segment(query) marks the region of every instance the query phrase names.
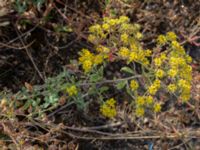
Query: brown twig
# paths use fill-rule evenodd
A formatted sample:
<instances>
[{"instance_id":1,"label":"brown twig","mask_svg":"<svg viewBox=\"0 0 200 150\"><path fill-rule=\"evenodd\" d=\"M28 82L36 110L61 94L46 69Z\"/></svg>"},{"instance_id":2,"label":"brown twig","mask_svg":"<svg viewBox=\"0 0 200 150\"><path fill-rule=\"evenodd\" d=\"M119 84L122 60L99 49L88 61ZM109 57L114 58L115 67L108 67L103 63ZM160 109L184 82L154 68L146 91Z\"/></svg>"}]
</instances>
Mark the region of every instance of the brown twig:
<instances>
[{"instance_id":1,"label":"brown twig","mask_svg":"<svg viewBox=\"0 0 200 150\"><path fill-rule=\"evenodd\" d=\"M43 76L39 70L35 62L34 61L34 60L31 54L28 49L25 45L24 41L23 41L17 28L15 26L15 28L17 35L21 38L19 38L22 44L25 49L26 52L34 67L40 77L43 81L45 80Z\"/></svg>"},{"instance_id":2,"label":"brown twig","mask_svg":"<svg viewBox=\"0 0 200 150\"><path fill-rule=\"evenodd\" d=\"M14 49L20 49L18 50L25 49L31 46L35 41L32 41L32 42L24 46L20 47L11 46L11 45L0 42L0 46Z\"/></svg>"}]
</instances>

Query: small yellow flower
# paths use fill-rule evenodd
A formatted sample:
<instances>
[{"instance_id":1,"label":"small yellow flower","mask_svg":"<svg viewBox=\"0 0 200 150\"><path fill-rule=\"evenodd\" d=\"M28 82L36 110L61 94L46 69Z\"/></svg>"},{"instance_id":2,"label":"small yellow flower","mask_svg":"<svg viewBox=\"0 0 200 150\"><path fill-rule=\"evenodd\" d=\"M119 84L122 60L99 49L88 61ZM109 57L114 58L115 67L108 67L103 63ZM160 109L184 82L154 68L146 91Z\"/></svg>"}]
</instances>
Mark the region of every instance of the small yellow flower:
<instances>
[{"instance_id":1,"label":"small yellow flower","mask_svg":"<svg viewBox=\"0 0 200 150\"><path fill-rule=\"evenodd\" d=\"M80 52L79 62L82 63L86 60L91 59L93 58L93 54L87 49L82 49L81 54Z\"/></svg>"},{"instance_id":2,"label":"small yellow flower","mask_svg":"<svg viewBox=\"0 0 200 150\"><path fill-rule=\"evenodd\" d=\"M168 75L173 78L177 75L178 71L174 69L170 69L168 72Z\"/></svg>"},{"instance_id":3,"label":"small yellow flower","mask_svg":"<svg viewBox=\"0 0 200 150\"><path fill-rule=\"evenodd\" d=\"M113 98L109 99L100 107L100 112L101 112L103 116L110 118L111 118L115 117L117 113L115 104L116 102L117 101Z\"/></svg>"},{"instance_id":4,"label":"small yellow flower","mask_svg":"<svg viewBox=\"0 0 200 150\"><path fill-rule=\"evenodd\" d=\"M178 87L174 84L169 84L167 87L167 89L171 92L175 92L177 88Z\"/></svg>"},{"instance_id":5,"label":"small yellow flower","mask_svg":"<svg viewBox=\"0 0 200 150\"><path fill-rule=\"evenodd\" d=\"M71 86L66 88L66 90L69 95L70 96L77 95L78 91L75 85L73 85Z\"/></svg>"},{"instance_id":6,"label":"small yellow flower","mask_svg":"<svg viewBox=\"0 0 200 150\"><path fill-rule=\"evenodd\" d=\"M98 24L91 26L89 29L90 32L93 33L99 33L101 30L101 26Z\"/></svg>"},{"instance_id":7,"label":"small yellow flower","mask_svg":"<svg viewBox=\"0 0 200 150\"><path fill-rule=\"evenodd\" d=\"M181 87L185 87L189 84L188 83L186 80L182 79L181 78L178 82L178 86Z\"/></svg>"},{"instance_id":8,"label":"small yellow flower","mask_svg":"<svg viewBox=\"0 0 200 150\"><path fill-rule=\"evenodd\" d=\"M141 40L143 36L140 32L137 32L135 36L137 38L135 39Z\"/></svg>"},{"instance_id":9,"label":"small yellow flower","mask_svg":"<svg viewBox=\"0 0 200 150\"><path fill-rule=\"evenodd\" d=\"M124 23L129 22L129 18L126 16L120 16L119 21L120 23Z\"/></svg>"},{"instance_id":10,"label":"small yellow flower","mask_svg":"<svg viewBox=\"0 0 200 150\"><path fill-rule=\"evenodd\" d=\"M185 66L186 64L186 60L184 58L180 58L177 60L179 65L181 66Z\"/></svg>"},{"instance_id":11,"label":"small yellow flower","mask_svg":"<svg viewBox=\"0 0 200 150\"><path fill-rule=\"evenodd\" d=\"M121 41L125 44L129 43L128 42L128 34L124 33L121 35Z\"/></svg>"},{"instance_id":12,"label":"small yellow flower","mask_svg":"<svg viewBox=\"0 0 200 150\"><path fill-rule=\"evenodd\" d=\"M82 65L83 70L87 73L88 72L91 70L92 66L92 62L89 60L85 60Z\"/></svg>"},{"instance_id":13,"label":"small yellow flower","mask_svg":"<svg viewBox=\"0 0 200 150\"><path fill-rule=\"evenodd\" d=\"M145 50L145 54L144 52L145 56L149 57L150 55L151 57L152 51L148 49L149 50Z\"/></svg>"},{"instance_id":14,"label":"small yellow flower","mask_svg":"<svg viewBox=\"0 0 200 150\"><path fill-rule=\"evenodd\" d=\"M145 58L146 59L144 59L140 62L145 66L149 65L150 64L149 60Z\"/></svg>"},{"instance_id":15,"label":"small yellow flower","mask_svg":"<svg viewBox=\"0 0 200 150\"><path fill-rule=\"evenodd\" d=\"M183 102L187 102L190 98L190 94L181 94L180 97Z\"/></svg>"},{"instance_id":16,"label":"small yellow flower","mask_svg":"<svg viewBox=\"0 0 200 150\"><path fill-rule=\"evenodd\" d=\"M173 50L178 50L180 47L180 43L176 41L172 41L172 45L171 43L172 47L173 48L175 49Z\"/></svg>"},{"instance_id":17,"label":"small yellow flower","mask_svg":"<svg viewBox=\"0 0 200 150\"><path fill-rule=\"evenodd\" d=\"M166 55L167 54L163 53L160 55L160 59L163 61L167 59Z\"/></svg>"},{"instance_id":18,"label":"small yellow flower","mask_svg":"<svg viewBox=\"0 0 200 150\"><path fill-rule=\"evenodd\" d=\"M182 92L181 95L181 97L184 97L181 99L186 100L188 96L189 98L190 96L191 86L190 82L187 81L183 79L181 79L178 81L178 85Z\"/></svg>"},{"instance_id":19,"label":"small yellow flower","mask_svg":"<svg viewBox=\"0 0 200 150\"><path fill-rule=\"evenodd\" d=\"M159 35L157 39L158 44L163 45L167 43L167 38L163 35Z\"/></svg>"},{"instance_id":20,"label":"small yellow flower","mask_svg":"<svg viewBox=\"0 0 200 150\"><path fill-rule=\"evenodd\" d=\"M155 103L154 106L154 112L156 113L161 111L161 105L159 103Z\"/></svg>"},{"instance_id":21,"label":"small yellow flower","mask_svg":"<svg viewBox=\"0 0 200 150\"><path fill-rule=\"evenodd\" d=\"M160 67L162 65L162 61L161 58L155 58L154 61L155 66Z\"/></svg>"},{"instance_id":22,"label":"small yellow flower","mask_svg":"<svg viewBox=\"0 0 200 150\"><path fill-rule=\"evenodd\" d=\"M136 52L138 50L138 46L134 43L130 43L130 45L131 51Z\"/></svg>"},{"instance_id":23,"label":"small yellow flower","mask_svg":"<svg viewBox=\"0 0 200 150\"><path fill-rule=\"evenodd\" d=\"M129 60L130 62L133 61L137 61L138 57L137 53L135 52L131 52L129 56Z\"/></svg>"},{"instance_id":24,"label":"small yellow flower","mask_svg":"<svg viewBox=\"0 0 200 150\"><path fill-rule=\"evenodd\" d=\"M139 86L137 81L133 80L131 80L130 85L130 87L132 91L137 90Z\"/></svg>"},{"instance_id":25,"label":"small yellow flower","mask_svg":"<svg viewBox=\"0 0 200 150\"><path fill-rule=\"evenodd\" d=\"M158 79L156 79L153 84L157 87L160 88L161 81Z\"/></svg>"},{"instance_id":26,"label":"small yellow flower","mask_svg":"<svg viewBox=\"0 0 200 150\"><path fill-rule=\"evenodd\" d=\"M161 82L160 80L156 79L150 87L148 87L148 90L149 94L154 95L155 95L158 90L159 90Z\"/></svg>"},{"instance_id":27,"label":"small yellow flower","mask_svg":"<svg viewBox=\"0 0 200 150\"><path fill-rule=\"evenodd\" d=\"M121 47L118 53L119 56L123 58L127 58L128 57L130 53L129 49L125 47Z\"/></svg>"},{"instance_id":28,"label":"small yellow flower","mask_svg":"<svg viewBox=\"0 0 200 150\"><path fill-rule=\"evenodd\" d=\"M96 41L97 40L96 36L95 36L91 34L88 36L88 41L92 42L92 43Z\"/></svg>"},{"instance_id":29,"label":"small yellow flower","mask_svg":"<svg viewBox=\"0 0 200 150\"><path fill-rule=\"evenodd\" d=\"M122 23L119 30L120 30L121 33L126 32L131 28L131 25L127 23Z\"/></svg>"},{"instance_id":30,"label":"small yellow flower","mask_svg":"<svg viewBox=\"0 0 200 150\"><path fill-rule=\"evenodd\" d=\"M139 106L143 106L145 103L145 97L141 96L138 96L136 100L136 105Z\"/></svg>"},{"instance_id":31,"label":"small yellow flower","mask_svg":"<svg viewBox=\"0 0 200 150\"><path fill-rule=\"evenodd\" d=\"M192 61L192 56L191 58L188 54L186 57L186 59L187 63L191 63Z\"/></svg>"},{"instance_id":32,"label":"small yellow flower","mask_svg":"<svg viewBox=\"0 0 200 150\"><path fill-rule=\"evenodd\" d=\"M117 19L110 19L108 22L109 25L112 26L117 25L118 21Z\"/></svg>"},{"instance_id":33,"label":"small yellow flower","mask_svg":"<svg viewBox=\"0 0 200 150\"><path fill-rule=\"evenodd\" d=\"M188 65L187 64L184 68L185 72L190 75L192 71L192 67Z\"/></svg>"},{"instance_id":34,"label":"small yellow flower","mask_svg":"<svg viewBox=\"0 0 200 150\"><path fill-rule=\"evenodd\" d=\"M136 107L136 112L135 112L138 117L140 117L144 116L145 110L144 112L144 108L140 107L138 107L137 109Z\"/></svg>"},{"instance_id":35,"label":"small yellow flower","mask_svg":"<svg viewBox=\"0 0 200 150\"><path fill-rule=\"evenodd\" d=\"M155 95L158 90L158 89L155 85L151 85L148 89L149 94L154 95Z\"/></svg>"},{"instance_id":36,"label":"small yellow flower","mask_svg":"<svg viewBox=\"0 0 200 150\"><path fill-rule=\"evenodd\" d=\"M153 97L151 96L146 96L145 100L147 105L149 105L153 104Z\"/></svg>"},{"instance_id":37,"label":"small yellow flower","mask_svg":"<svg viewBox=\"0 0 200 150\"><path fill-rule=\"evenodd\" d=\"M108 31L110 29L110 25L106 23L102 25L102 28L106 31Z\"/></svg>"},{"instance_id":38,"label":"small yellow flower","mask_svg":"<svg viewBox=\"0 0 200 150\"><path fill-rule=\"evenodd\" d=\"M160 69L157 70L155 75L157 76L155 77L162 78L164 75L164 71Z\"/></svg>"},{"instance_id":39,"label":"small yellow flower","mask_svg":"<svg viewBox=\"0 0 200 150\"><path fill-rule=\"evenodd\" d=\"M180 60L178 60L182 58L170 57L169 62L169 64L173 67L178 67L179 63L180 65Z\"/></svg>"},{"instance_id":40,"label":"small yellow flower","mask_svg":"<svg viewBox=\"0 0 200 150\"><path fill-rule=\"evenodd\" d=\"M167 32L166 37L169 41L176 41L177 39L177 35L173 32Z\"/></svg>"},{"instance_id":41,"label":"small yellow flower","mask_svg":"<svg viewBox=\"0 0 200 150\"><path fill-rule=\"evenodd\" d=\"M102 45L98 45L98 47L96 49L97 52L102 53L109 53L110 51L110 49Z\"/></svg>"}]
</instances>

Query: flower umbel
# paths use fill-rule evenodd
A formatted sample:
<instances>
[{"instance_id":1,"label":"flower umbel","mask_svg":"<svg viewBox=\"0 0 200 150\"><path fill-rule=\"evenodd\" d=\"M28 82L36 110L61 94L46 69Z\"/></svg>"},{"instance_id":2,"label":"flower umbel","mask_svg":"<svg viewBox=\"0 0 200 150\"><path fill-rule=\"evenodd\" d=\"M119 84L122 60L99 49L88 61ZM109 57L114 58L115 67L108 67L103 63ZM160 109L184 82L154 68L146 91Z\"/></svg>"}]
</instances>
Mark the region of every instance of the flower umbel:
<instances>
[{"instance_id":1,"label":"flower umbel","mask_svg":"<svg viewBox=\"0 0 200 150\"><path fill-rule=\"evenodd\" d=\"M77 95L78 91L76 86L74 85L71 86L66 88L66 90L70 97L71 96Z\"/></svg>"},{"instance_id":2,"label":"flower umbel","mask_svg":"<svg viewBox=\"0 0 200 150\"><path fill-rule=\"evenodd\" d=\"M158 103L157 102L154 106L154 112L156 113L161 111L161 105Z\"/></svg>"},{"instance_id":3,"label":"flower umbel","mask_svg":"<svg viewBox=\"0 0 200 150\"><path fill-rule=\"evenodd\" d=\"M116 100L113 98L111 98L107 100L100 108L100 112L101 112L103 116L110 118L111 118L115 117L117 113L116 109L116 105L114 104L116 104Z\"/></svg>"},{"instance_id":4,"label":"flower umbel","mask_svg":"<svg viewBox=\"0 0 200 150\"><path fill-rule=\"evenodd\" d=\"M130 85L131 90L133 91L137 89L138 89L139 85L138 85L137 81L133 80L131 80Z\"/></svg>"}]
</instances>

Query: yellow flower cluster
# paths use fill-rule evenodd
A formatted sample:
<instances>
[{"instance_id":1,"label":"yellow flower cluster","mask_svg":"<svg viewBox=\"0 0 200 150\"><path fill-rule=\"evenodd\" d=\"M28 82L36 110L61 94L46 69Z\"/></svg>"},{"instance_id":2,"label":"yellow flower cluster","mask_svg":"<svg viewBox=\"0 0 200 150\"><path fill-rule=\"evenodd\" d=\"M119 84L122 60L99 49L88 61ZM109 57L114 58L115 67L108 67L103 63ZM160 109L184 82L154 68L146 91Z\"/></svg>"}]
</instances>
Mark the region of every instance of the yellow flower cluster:
<instances>
[{"instance_id":1,"label":"yellow flower cluster","mask_svg":"<svg viewBox=\"0 0 200 150\"><path fill-rule=\"evenodd\" d=\"M148 94L155 95L158 90L159 90L161 85L161 81L157 79L156 79L151 86L148 87L148 91L150 93Z\"/></svg>"},{"instance_id":2,"label":"yellow flower cluster","mask_svg":"<svg viewBox=\"0 0 200 150\"><path fill-rule=\"evenodd\" d=\"M137 107L135 112L136 114L136 116L140 117L144 116L145 111L143 107Z\"/></svg>"},{"instance_id":3,"label":"yellow flower cluster","mask_svg":"<svg viewBox=\"0 0 200 150\"><path fill-rule=\"evenodd\" d=\"M130 53L129 49L125 47L121 47L118 53L118 55L124 59L127 59L129 57Z\"/></svg>"},{"instance_id":4,"label":"yellow flower cluster","mask_svg":"<svg viewBox=\"0 0 200 150\"><path fill-rule=\"evenodd\" d=\"M107 100L100 108L100 112L101 112L103 116L110 118L111 118L115 117L117 113L116 108L116 100L113 98L111 98Z\"/></svg>"},{"instance_id":5,"label":"yellow flower cluster","mask_svg":"<svg viewBox=\"0 0 200 150\"><path fill-rule=\"evenodd\" d=\"M146 58L150 56L151 52L150 50L144 50L139 47L131 49L128 61L128 63L133 61L135 62L139 62L143 65L145 65L145 66L149 64L149 60ZM131 45L134 47L136 46Z\"/></svg>"},{"instance_id":6,"label":"yellow flower cluster","mask_svg":"<svg viewBox=\"0 0 200 150\"><path fill-rule=\"evenodd\" d=\"M163 77L165 74L163 70L162 69L158 69L156 72L155 76L158 78L163 78Z\"/></svg>"},{"instance_id":7,"label":"yellow flower cluster","mask_svg":"<svg viewBox=\"0 0 200 150\"><path fill-rule=\"evenodd\" d=\"M136 99L136 106L149 106L153 104L153 97L151 96L138 96Z\"/></svg>"},{"instance_id":8,"label":"yellow flower cluster","mask_svg":"<svg viewBox=\"0 0 200 150\"><path fill-rule=\"evenodd\" d=\"M167 43L167 40L165 36L163 35L159 35L157 39L157 41L159 45L163 45Z\"/></svg>"},{"instance_id":9,"label":"yellow flower cluster","mask_svg":"<svg viewBox=\"0 0 200 150\"><path fill-rule=\"evenodd\" d=\"M143 50L139 41L142 37L142 35L139 31L141 27L137 24L131 24L129 18L125 16L121 16L121 17L114 19L105 17L102 24L96 24L90 27L89 30L90 34L87 39L95 45L95 50L92 54L88 49L84 49L80 52L79 63L81 64L84 71L86 73L90 72L92 70L93 66L101 64L106 60L111 61L110 55L112 52L112 57L116 57L118 59L122 59L127 61L127 63L134 62L138 62L142 64L143 65L148 65L150 61L146 58L150 56L151 56L151 50ZM111 49L116 49L115 51L111 51ZM106 46L102 45L104 42Z\"/></svg>"},{"instance_id":10,"label":"yellow flower cluster","mask_svg":"<svg viewBox=\"0 0 200 150\"><path fill-rule=\"evenodd\" d=\"M105 57L103 53L99 53L95 55L96 54L91 53L88 49L82 49L81 53L80 51L79 63L82 64L82 67L85 72L86 73L90 71L91 71L91 70L94 65L97 65L102 64ZM105 49L107 50L106 46L105 48L104 46L101 51L103 51ZM97 48L97 51L101 49L99 48Z\"/></svg>"},{"instance_id":11,"label":"yellow flower cluster","mask_svg":"<svg viewBox=\"0 0 200 150\"><path fill-rule=\"evenodd\" d=\"M153 59L155 67L161 67L161 65L165 62L167 58L166 53L161 53L160 56L159 56L155 58L154 57L154 61Z\"/></svg>"},{"instance_id":12,"label":"yellow flower cluster","mask_svg":"<svg viewBox=\"0 0 200 150\"><path fill-rule=\"evenodd\" d=\"M66 88L66 91L70 97L71 96L77 95L78 91L76 86L75 85L71 85L73 86L70 86Z\"/></svg>"},{"instance_id":13,"label":"yellow flower cluster","mask_svg":"<svg viewBox=\"0 0 200 150\"><path fill-rule=\"evenodd\" d=\"M161 105L159 103L155 103L154 106L154 112L156 113L161 111Z\"/></svg>"},{"instance_id":14,"label":"yellow flower cluster","mask_svg":"<svg viewBox=\"0 0 200 150\"><path fill-rule=\"evenodd\" d=\"M169 41L176 41L177 39L177 35L173 32L168 32L166 35L166 39Z\"/></svg>"},{"instance_id":15,"label":"yellow flower cluster","mask_svg":"<svg viewBox=\"0 0 200 150\"><path fill-rule=\"evenodd\" d=\"M172 50L170 54L169 55L169 65L170 69L168 73L170 77L176 78L179 79L172 83L177 85L179 86L173 89L177 89L178 89L180 93L180 98L184 101L185 101L189 100L190 96L191 85L192 75L192 67L188 64L192 61L191 57L186 54L183 47L176 41L172 41L172 44L171 48ZM171 86L171 92L173 88ZM177 90L173 90L175 91ZM175 40L175 37L174 38Z\"/></svg>"},{"instance_id":16,"label":"yellow flower cluster","mask_svg":"<svg viewBox=\"0 0 200 150\"><path fill-rule=\"evenodd\" d=\"M168 72L169 77L173 78L177 75L178 71L177 70L172 68L172 70L171 68Z\"/></svg>"},{"instance_id":17,"label":"yellow flower cluster","mask_svg":"<svg viewBox=\"0 0 200 150\"><path fill-rule=\"evenodd\" d=\"M121 40L124 44L128 44L128 40L129 36L127 33L123 33L122 35L121 33Z\"/></svg>"},{"instance_id":18,"label":"yellow flower cluster","mask_svg":"<svg viewBox=\"0 0 200 150\"><path fill-rule=\"evenodd\" d=\"M130 87L132 91L137 90L139 86L137 82L138 81L132 80L131 79L130 86Z\"/></svg>"},{"instance_id":19,"label":"yellow flower cluster","mask_svg":"<svg viewBox=\"0 0 200 150\"><path fill-rule=\"evenodd\" d=\"M191 63L192 59L189 55L187 55L184 49L177 40L177 35L173 32L169 32L165 35L160 35L157 40L159 45L164 45L166 44L170 47L165 51L168 51L168 54L166 58L166 54L162 55L162 54L154 59L154 65L158 68L165 68L168 76L168 78L171 82L167 87L168 91L173 93L177 91L179 91L180 95L180 98L184 101L188 100L190 98L190 94L192 75L192 68L189 64ZM160 71L157 71L154 75L158 78L162 78L164 72ZM153 93L156 91L152 86L149 91Z\"/></svg>"},{"instance_id":20,"label":"yellow flower cluster","mask_svg":"<svg viewBox=\"0 0 200 150\"><path fill-rule=\"evenodd\" d=\"M173 32L168 32L165 37L165 35L160 35L158 36L157 41L159 45L163 45L167 43L169 41L176 41L177 39L177 35Z\"/></svg>"},{"instance_id":21,"label":"yellow flower cluster","mask_svg":"<svg viewBox=\"0 0 200 150\"><path fill-rule=\"evenodd\" d=\"M99 40L102 39L100 40L107 38L107 35L113 32L117 32L114 30L116 29L118 25L119 26L123 24L125 24L129 22L129 18L125 16L121 16L120 18L116 19L106 17L103 19L103 23L101 24L96 24L90 27L89 30L90 34L88 38L89 41L93 43L94 43ZM126 43L126 40L128 35L124 34L122 37L122 41L123 39Z\"/></svg>"},{"instance_id":22,"label":"yellow flower cluster","mask_svg":"<svg viewBox=\"0 0 200 150\"><path fill-rule=\"evenodd\" d=\"M105 35L102 29L101 25L97 24L92 26L89 28L90 33L93 33L94 39L97 37L101 38L105 38L106 37L106 33ZM96 36L96 37L95 38L95 36ZM91 40L91 42L92 42L92 41Z\"/></svg>"},{"instance_id":23,"label":"yellow flower cluster","mask_svg":"<svg viewBox=\"0 0 200 150\"><path fill-rule=\"evenodd\" d=\"M145 103L145 97L141 96L138 96L136 100L136 105L139 106L143 106Z\"/></svg>"},{"instance_id":24,"label":"yellow flower cluster","mask_svg":"<svg viewBox=\"0 0 200 150\"><path fill-rule=\"evenodd\" d=\"M93 26L91 26L89 30L91 34L90 34L88 38L90 42L94 43L97 47L101 46L102 41L104 41L109 45L109 49L113 49L111 48L117 49L116 53L120 60L121 59L126 60L128 64L129 63L135 61L135 62L139 62L144 65L149 65L149 60L145 57L149 57L151 55L151 51L149 50L143 50L139 41L143 36L139 31L141 27L137 24L131 24L129 18L125 16L121 16L121 17L114 19L105 17L102 24L97 24ZM105 53L103 57L106 57ZM97 40L98 41L100 42L98 44Z\"/></svg>"},{"instance_id":25,"label":"yellow flower cluster","mask_svg":"<svg viewBox=\"0 0 200 150\"><path fill-rule=\"evenodd\" d=\"M180 97L184 102L188 100L190 98L190 94L191 86L190 82L188 82L188 81L184 79L180 79L178 82L178 85L181 90L181 94Z\"/></svg>"},{"instance_id":26,"label":"yellow flower cluster","mask_svg":"<svg viewBox=\"0 0 200 150\"><path fill-rule=\"evenodd\" d=\"M168 90L173 93L176 91L177 87L175 84L169 84L167 87Z\"/></svg>"},{"instance_id":27,"label":"yellow flower cluster","mask_svg":"<svg viewBox=\"0 0 200 150\"><path fill-rule=\"evenodd\" d=\"M136 116L140 117L143 116L144 116L145 110L146 107L150 107L150 108L154 105L151 105L155 102L154 101L152 96L138 96L136 100L136 112L135 110Z\"/></svg>"}]
</instances>

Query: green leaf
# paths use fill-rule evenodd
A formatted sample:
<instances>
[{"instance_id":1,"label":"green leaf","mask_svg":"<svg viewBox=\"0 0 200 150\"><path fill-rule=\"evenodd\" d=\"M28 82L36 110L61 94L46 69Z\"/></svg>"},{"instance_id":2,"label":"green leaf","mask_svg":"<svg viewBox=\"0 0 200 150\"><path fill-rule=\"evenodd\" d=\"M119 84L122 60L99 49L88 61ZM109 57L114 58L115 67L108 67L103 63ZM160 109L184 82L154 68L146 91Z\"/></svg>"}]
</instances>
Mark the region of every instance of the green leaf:
<instances>
[{"instance_id":1,"label":"green leaf","mask_svg":"<svg viewBox=\"0 0 200 150\"><path fill-rule=\"evenodd\" d=\"M126 72L127 73L134 74L134 72L131 68L127 67L122 67L120 71Z\"/></svg>"},{"instance_id":2,"label":"green leaf","mask_svg":"<svg viewBox=\"0 0 200 150\"><path fill-rule=\"evenodd\" d=\"M87 104L81 96L78 96L75 101L76 105L78 110L84 110L87 106Z\"/></svg>"},{"instance_id":3,"label":"green leaf","mask_svg":"<svg viewBox=\"0 0 200 150\"><path fill-rule=\"evenodd\" d=\"M27 101L26 102L23 107L23 110L26 110L32 105L32 101L34 100L31 99Z\"/></svg>"},{"instance_id":4,"label":"green leaf","mask_svg":"<svg viewBox=\"0 0 200 150\"><path fill-rule=\"evenodd\" d=\"M48 102L51 104L53 104L57 102L58 101L58 97L57 94L54 93L48 97Z\"/></svg>"},{"instance_id":5,"label":"green leaf","mask_svg":"<svg viewBox=\"0 0 200 150\"><path fill-rule=\"evenodd\" d=\"M99 89L100 93L106 92L105 91L109 90L109 87L107 86L103 86Z\"/></svg>"},{"instance_id":6,"label":"green leaf","mask_svg":"<svg viewBox=\"0 0 200 150\"><path fill-rule=\"evenodd\" d=\"M42 108L46 108L45 109L51 104L47 103L44 103L42 106Z\"/></svg>"},{"instance_id":7,"label":"green leaf","mask_svg":"<svg viewBox=\"0 0 200 150\"><path fill-rule=\"evenodd\" d=\"M102 77L98 74L92 74L90 77L90 81L92 82L96 82L102 79Z\"/></svg>"},{"instance_id":8,"label":"green leaf","mask_svg":"<svg viewBox=\"0 0 200 150\"><path fill-rule=\"evenodd\" d=\"M121 81L117 83L116 86L118 90L120 90L124 88L126 86L127 82L128 81Z\"/></svg>"},{"instance_id":9,"label":"green leaf","mask_svg":"<svg viewBox=\"0 0 200 150\"><path fill-rule=\"evenodd\" d=\"M95 95L97 92L96 85L91 85L91 86L88 90L88 94L91 95Z\"/></svg>"},{"instance_id":10,"label":"green leaf","mask_svg":"<svg viewBox=\"0 0 200 150\"><path fill-rule=\"evenodd\" d=\"M34 99L32 102L32 106L35 107L37 106L37 103Z\"/></svg>"},{"instance_id":11,"label":"green leaf","mask_svg":"<svg viewBox=\"0 0 200 150\"><path fill-rule=\"evenodd\" d=\"M127 93L130 95L132 95L132 91L130 89L128 85L126 88Z\"/></svg>"},{"instance_id":12,"label":"green leaf","mask_svg":"<svg viewBox=\"0 0 200 150\"><path fill-rule=\"evenodd\" d=\"M102 67L98 69L95 73L91 74L90 78L90 82L96 82L102 80L103 76L103 67Z\"/></svg>"}]
</instances>

